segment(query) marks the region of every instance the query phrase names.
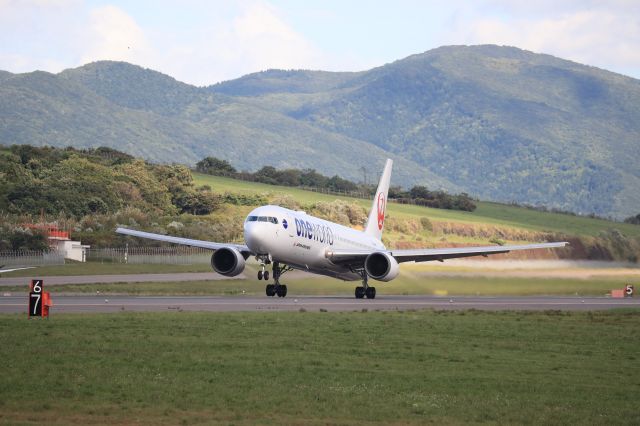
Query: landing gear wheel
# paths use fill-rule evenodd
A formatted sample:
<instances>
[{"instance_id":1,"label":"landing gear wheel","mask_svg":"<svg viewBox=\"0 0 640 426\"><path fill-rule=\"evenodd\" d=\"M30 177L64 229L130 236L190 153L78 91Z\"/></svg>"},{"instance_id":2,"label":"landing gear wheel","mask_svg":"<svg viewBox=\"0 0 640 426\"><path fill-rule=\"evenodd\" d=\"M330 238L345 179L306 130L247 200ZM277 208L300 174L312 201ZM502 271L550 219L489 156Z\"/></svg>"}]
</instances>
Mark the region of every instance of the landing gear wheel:
<instances>
[{"instance_id":1,"label":"landing gear wheel","mask_svg":"<svg viewBox=\"0 0 640 426\"><path fill-rule=\"evenodd\" d=\"M360 286L355 288L355 297L358 299L362 299L365 295L365 288Z\"/></svg>"},{"instance_id":2,"label":"landing gear wheel","mask_svg":"<svg viewBox=\"0 0 640 426\"><path fill-rule=\"evenodd\" d=\"M266 295L270 297L274 296L276 291L275 289L275 285L271 284L268 284L266 287Z\"/></svg>"},{"instance_id":3,"label":"landing gear wheel","mask_svg":"<svg viewBox=\"0 0 640 426\"><path fill-rule=\"evenodd\" d=\"M287 286L285 285L279 285L276 289L276 290L278 297L282 297L282 298L286 297L287 291Z\"/></svg>"},{"instance_id":4,"label":"landing gear wheel","mask_svg":"<svg viewBox=\"0 0 640 426\"><path fill-rule=\"evenodd\" d=\"M269 271L264 271L263 276L264 280L269 280Z\"/></svg>"},{"instance_id":5,"label":"landing gear wheel","mask_svg":"<svg viewBox=\"0 0 640 426\"><path fill-rule=\"evenodd\" d=\"M258 271L257 275L258 279L258 280L262 280L263 278L263 271Z\"/></svg>"},{"instance_id":6,"label":"landing gear wheel","mask_svg":"<svg viewBox=\"0 0 640 426\"><path fill-rule=\"evenodd\" d=\"M365 290L365 294L367 298L368 299L375 299L376 294L376 290L375 287L369 287Z\"/></svg>"}]
</instances>

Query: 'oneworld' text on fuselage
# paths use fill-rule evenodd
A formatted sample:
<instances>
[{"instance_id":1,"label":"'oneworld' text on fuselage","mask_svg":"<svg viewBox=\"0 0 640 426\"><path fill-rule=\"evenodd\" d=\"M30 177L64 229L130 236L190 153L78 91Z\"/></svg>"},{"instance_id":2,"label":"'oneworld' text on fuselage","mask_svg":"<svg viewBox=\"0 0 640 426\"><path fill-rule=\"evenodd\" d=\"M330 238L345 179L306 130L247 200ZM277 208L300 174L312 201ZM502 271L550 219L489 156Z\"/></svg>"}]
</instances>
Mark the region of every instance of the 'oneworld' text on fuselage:
<instances>
[{"instance_id":1,"label":"'oneworld' text on fuselage","mask_svg":"<svg viewBox=\"0 0 640 426\"><path fill-rule=\"evenodd\" d=\"M334 235L332 229L328 226L314 223L304 220L296 218L295 221L297 236L320 242L321 243L326 243L330 245L334 245Z\"/></svg>"}]
</instances>

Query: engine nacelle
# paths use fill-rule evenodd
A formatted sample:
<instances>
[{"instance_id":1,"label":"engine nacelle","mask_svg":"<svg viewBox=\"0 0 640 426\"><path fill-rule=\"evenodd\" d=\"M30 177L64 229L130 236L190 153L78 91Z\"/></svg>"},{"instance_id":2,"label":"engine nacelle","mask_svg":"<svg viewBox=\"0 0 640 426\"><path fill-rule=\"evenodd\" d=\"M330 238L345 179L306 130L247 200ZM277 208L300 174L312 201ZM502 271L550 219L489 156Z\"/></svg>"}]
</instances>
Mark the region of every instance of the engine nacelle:
<instances>
[{"instance_id":1,"label":"engine nacelle","mask_svg":"<svg viewBox=\"0 0 640 426\"><path fill-rule=\"evenodd\" d=\"M211 266L216 272L222 275L232 277L242 273L245 267L245 259L241 253L236 248L230 247L226 247L215 250L211 257Z\"/></svg>"},{"instance_id":2,"label":"engine nacelle","mask_svg":"<svg viewBox=\"0 0 640 426\"><path fill-rule=\"evenodd\" d=\"M399 264L390 254L381 252L376 252L368 255L365 260L364 269L368 276L375 280L382 281L390 281L397 277L399 270Z\"/></svg>"}]
</instances>

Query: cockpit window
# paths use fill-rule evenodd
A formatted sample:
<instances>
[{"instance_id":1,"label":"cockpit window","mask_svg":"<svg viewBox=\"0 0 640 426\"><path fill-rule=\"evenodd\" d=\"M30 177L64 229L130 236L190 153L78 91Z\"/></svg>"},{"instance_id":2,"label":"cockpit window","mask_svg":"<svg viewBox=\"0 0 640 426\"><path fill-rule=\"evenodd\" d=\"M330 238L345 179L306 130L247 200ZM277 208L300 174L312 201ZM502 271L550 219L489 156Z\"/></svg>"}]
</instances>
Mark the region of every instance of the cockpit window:
<instances>
[{"instance_id":1,"label":"cockpit window","mask_svg":"<svg viewBox=\"0 0 640 426\"><path fill-rule=\"evenodd\" d=\"M274 217L262 216L248 216L246 220L246 222L253 222L257 221L262 222L269 222L274 224L278 224L279 223L278 219Z\"/></svg>"}]
</instances>

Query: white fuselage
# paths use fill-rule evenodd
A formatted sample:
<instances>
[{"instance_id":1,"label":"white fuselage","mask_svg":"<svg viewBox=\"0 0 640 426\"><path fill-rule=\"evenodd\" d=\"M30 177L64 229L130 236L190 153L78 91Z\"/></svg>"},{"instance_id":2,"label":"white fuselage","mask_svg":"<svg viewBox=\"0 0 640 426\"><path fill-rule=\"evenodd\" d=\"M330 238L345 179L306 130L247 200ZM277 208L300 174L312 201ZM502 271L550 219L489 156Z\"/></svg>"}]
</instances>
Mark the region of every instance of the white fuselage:
<instances>
[{"instance_id":1,"label":"white fuselage","mask_svg":"<svg viewBox=\"0 0 640 426\"><path fill-rule=\"evenodd\" d=\"M328 250L336 249L372 251L386 250L381 241L360 231L308 215L300 211L294 211L277 206L263 206L253 210L248 216L244 224L244 236L246 244L253 252L259 255L269 255L272 261L276 261L298 269L346 280L357 280L362 278L352 271L347 267L332 263L325 255Z\"/></svg>"}]
</instances>

